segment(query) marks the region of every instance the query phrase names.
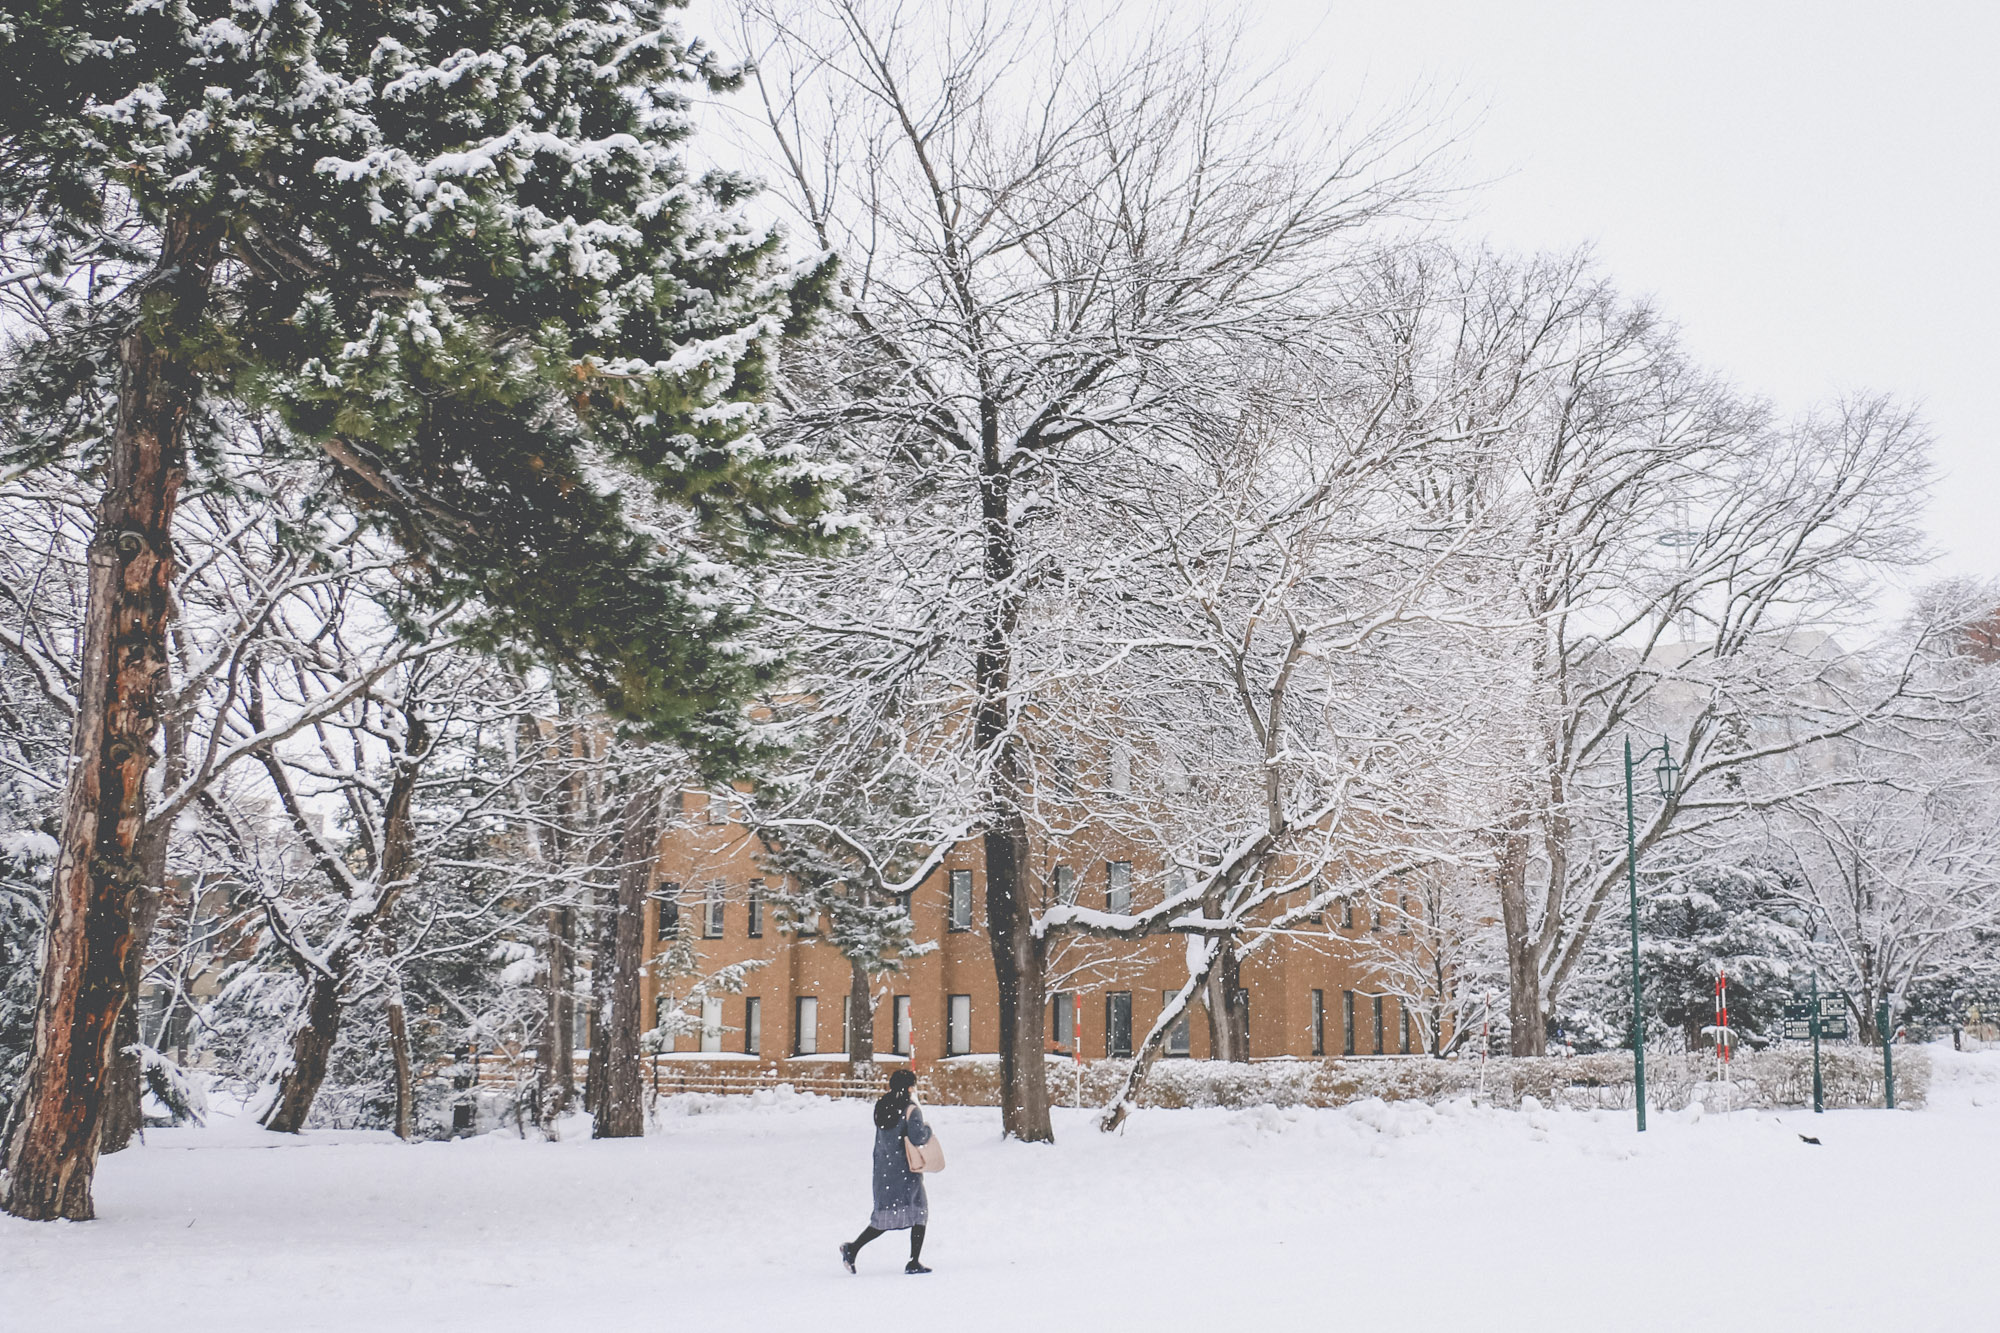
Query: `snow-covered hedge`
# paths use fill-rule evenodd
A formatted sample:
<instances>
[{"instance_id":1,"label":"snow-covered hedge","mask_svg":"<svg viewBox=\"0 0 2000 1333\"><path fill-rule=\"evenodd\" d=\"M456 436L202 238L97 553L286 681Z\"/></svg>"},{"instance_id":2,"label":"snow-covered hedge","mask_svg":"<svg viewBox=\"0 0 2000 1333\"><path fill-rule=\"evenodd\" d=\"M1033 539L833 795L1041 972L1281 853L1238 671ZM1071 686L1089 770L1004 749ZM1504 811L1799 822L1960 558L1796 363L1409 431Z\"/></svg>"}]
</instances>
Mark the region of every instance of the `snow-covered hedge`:
<instances>
[{"instance_id":1,"label":"snow-covered hedge","mask_svg":"<svg viewBox=\"0 0 2000 1333\"><path fill-rule=\"evenodd\" d=\"M1139 1093L1141 1107L1339 1106L1365 1099L1440 1101L1465 1096L1512 1107L1529 1095L1547 1106L1629 1108L1632 1104L1632 1059L1626 1052L1570 1057L1500 1058L1487 1061L1402 1058L1261 1061L1249 1064L1182 1060L1157 1062ZM1648 1105L1681 1110L1697 1100L1712 1108L1804 1106L1810 1103L1812 1063L1809 1050L1782 1049L1738 1055L1727 1086L1718 1083L1712 1056L1649 1053L1647 1068ZM1821 1060L1827 1107L1869 1107L1883 1104L1880 1052L1856 1047L1826 1047ZM975 1058L944 1061L923 1070L922 1095L936 1104L998 1104L998 1060ZM1079 1072L1069 1061L1050 1064L1051 1095L1062 1104L1102 1105L1113 1096L1130 1062L1106 1060L1086 1063ZM1928 1089L1929 1061L1920 1047L1898 1047L1896 1057L1898 1106L1922 1106Z\"/></svg>"},{"instance_id":2,"label":"snow-covered hedge","mask_svg":"<svg viewBox=\"0 0 2000 1333\"><path fill-rule=\"evenodd\" d=\"M1155 1064L1137 1099L1140 1107L1334 1107L1372 1099L1437 1103L1464 1097L1486 1104L1514 1107L1530 1096L1545 1107L1631 1109L1633 1096L1631 1056L1613 1052L1572 1057L1435 1060L1421 1057L1273 1060L1248 1064L1168 1059ZM1648 1106L1678 1111L1698 1102L1711 1110L1809 1106L1812 1068L1810 1051L1788 1047L1738 1055L1727 1083L1718 1081L1712 1056L1649 1052L1647 1064ZM868 1076L845 1064L814 1060L760 1063L682 1059L656 1062L658 1078L648 1077L659 1106L678 1096L708 1098L785 1093L849 1098L877 1096L900 1061L875 1065ZM919 1096L933 1105L998 1105L999 1065L995 1056L967 1056L921 1066ZM1880 1051L1852 1046L1828 1046L1821 1059L1826 1107L1875 1107L1883 1104ZM1051 1058L1048 1069L1051 1097L1060 1105L1102 1106L1114 1096L1130 1065L1125 1059L1075 1063ZM482 1131L504 1125L527 1131L499 1066L483 1071L475 1125ZM1931 1065L1922 1046L1899 1046L1895 1054L1898 1106L1914 1108L1925 1105Z\"/></svg>"}]
</instances>

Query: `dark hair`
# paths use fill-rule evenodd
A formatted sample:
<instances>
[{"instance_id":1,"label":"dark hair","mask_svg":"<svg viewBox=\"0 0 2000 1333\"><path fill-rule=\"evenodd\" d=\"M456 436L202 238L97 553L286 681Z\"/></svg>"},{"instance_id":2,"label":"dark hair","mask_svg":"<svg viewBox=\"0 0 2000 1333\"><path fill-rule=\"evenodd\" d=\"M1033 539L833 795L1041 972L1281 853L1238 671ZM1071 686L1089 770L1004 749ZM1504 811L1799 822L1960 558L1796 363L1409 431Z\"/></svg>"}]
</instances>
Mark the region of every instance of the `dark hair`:
<instances>
[{"instance_id":1,"label":"dark hair","mask_svg":"<svg viewBox=\"0 0 2000 1333\"><path fill-rule=\"evenodd\" d=\"M889 1091L874 1104L874 1122L878 1129L886 1129L897 1123L907 1112L912 1100L912 1092L917 1081L915 1074L906 1067L892 1073L889 1079Z\"/></svg>"}]
</instances>

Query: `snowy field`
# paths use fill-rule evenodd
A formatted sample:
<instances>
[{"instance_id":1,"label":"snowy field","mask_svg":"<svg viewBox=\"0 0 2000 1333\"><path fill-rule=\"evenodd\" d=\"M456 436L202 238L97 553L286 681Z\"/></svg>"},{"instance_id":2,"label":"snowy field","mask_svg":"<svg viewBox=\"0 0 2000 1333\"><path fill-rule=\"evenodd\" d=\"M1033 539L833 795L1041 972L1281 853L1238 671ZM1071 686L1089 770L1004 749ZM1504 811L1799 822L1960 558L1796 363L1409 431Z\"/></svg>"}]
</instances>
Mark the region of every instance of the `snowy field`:
<instances>
[{"instance_id":1,"label":"snowy field","mask_svg":"<svg viewBox=\"0 0 2000 1333\"><path fill-rule=\"evenodd\" d=\"M1217 1330L1979 1330L2000 1327L2000 1053L1963 1057L1939 1050L1930 1110L1656 1115L1642 1138L1623 1114L1370 1103L1337 1110L1141 1111L1121 1137L1101 1136L1064 1111L1054 1149L1001 1143L993 1110L935 1108L951 1167L933 1182L929 1277L904 1277L902 1235L875 1242L854 1278L839 1269L834 1247L865 1221L869 1133L866 1105L774 1096L757 1104L681 1098L644 1142L534 1144L507 1137L407 1146L371 1134L281 1138L230 1126L162 1133L102 1164L95 1224L0 1223L0 1329L15 1333L93 1329L590 1330Z\"/></svg>"}]
</instances>

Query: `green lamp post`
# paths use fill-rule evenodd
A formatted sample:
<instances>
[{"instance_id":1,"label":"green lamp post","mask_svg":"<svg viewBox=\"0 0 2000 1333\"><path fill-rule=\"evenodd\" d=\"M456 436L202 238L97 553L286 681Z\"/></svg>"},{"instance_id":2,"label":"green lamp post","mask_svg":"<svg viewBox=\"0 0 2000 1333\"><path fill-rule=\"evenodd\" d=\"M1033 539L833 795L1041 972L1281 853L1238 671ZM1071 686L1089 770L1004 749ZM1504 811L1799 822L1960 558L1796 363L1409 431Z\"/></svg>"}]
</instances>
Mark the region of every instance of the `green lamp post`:
<instances>
[{"instance_id":1,"label":"green lamp post","mask_svg":"<svg viewBox=\"0 0 2000 1333\"><path fill-rule=\"evenodd\" d=\"M1636 765L1642 764L1657 752L1658 760L1654 770L1658 791L1663 801L1671 802L1678 795L1681 771L1672 758L1669 742L1663 734L1660 744L1643 751L1635 761L1629 736L1624 743L1625 778L1628 842L1628 882L1630 893L1631 970L1633 1016L1632 1039L1635 1062L1635 1097L1638 1133L1646 1130L1646 1103L1644 1057L1644 1029L1639 941L1636 863L1636 825L1633 777Z\"/></svg>"}]
</instances>

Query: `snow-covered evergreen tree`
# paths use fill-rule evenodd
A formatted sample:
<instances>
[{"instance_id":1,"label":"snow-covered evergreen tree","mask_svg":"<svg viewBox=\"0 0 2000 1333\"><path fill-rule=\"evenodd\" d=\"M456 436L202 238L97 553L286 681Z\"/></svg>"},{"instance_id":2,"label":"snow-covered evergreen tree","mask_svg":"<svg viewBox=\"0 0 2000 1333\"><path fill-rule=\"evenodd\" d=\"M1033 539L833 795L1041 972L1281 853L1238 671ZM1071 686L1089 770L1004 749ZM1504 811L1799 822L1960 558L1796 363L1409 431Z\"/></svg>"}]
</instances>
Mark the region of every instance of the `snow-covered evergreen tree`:
<instances>
[{"instance_id":1,"label":"snow-covered evergreen tree","mask_svg":"<svg viewBox=\"0 0 2000 1333\"><path fill-rule=\"evenodd\" d=\"M612 707L726 767L743 759L737 700L770 670L764 658L731 649L749 607L728 585L728 562L822 535L832 499L828 473L805 457L763 446L761 397L776 341L803 318L822 276L781 263L776 234L744 217L745 179L686 167L689 89L726 87L734 74L678 32L667 6L541 2L453 7L300 0L185 0L161 5L35 4L0 26L9 91L0 119L6 197L32 225L51 303L65 300L117 241L116 292L86 320L48 321L24 364L55 368L17 393L5 467L74 463L76 445L100 447L106 485L83 646L77 734L104 738L79 756L69 781L114 818L66 817L50 907L64 968L48 976L26 1111L8 1148L5 1206L27 1217L87 1217L102 1078L77 1074L112 1063L119 1011L114 973L131 942L128 906L147 890L136 846L159 721L145 702L168 661L166 626L176 503L206 406L226 401L277 415L272 448L305 452L327 470L326 502L358 511L403 547L403 594L412 608L474 602L482 642L506 653L559 656ZM87 410L38 412L64 389ZM635 513L625 490L657 497L665 509Z\"/></svg>"}]
</instances>

